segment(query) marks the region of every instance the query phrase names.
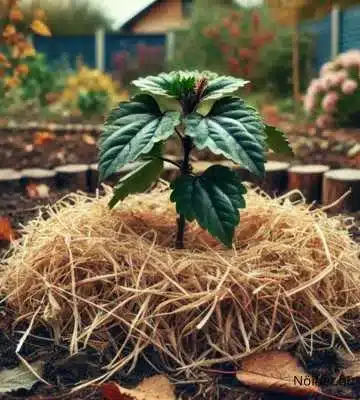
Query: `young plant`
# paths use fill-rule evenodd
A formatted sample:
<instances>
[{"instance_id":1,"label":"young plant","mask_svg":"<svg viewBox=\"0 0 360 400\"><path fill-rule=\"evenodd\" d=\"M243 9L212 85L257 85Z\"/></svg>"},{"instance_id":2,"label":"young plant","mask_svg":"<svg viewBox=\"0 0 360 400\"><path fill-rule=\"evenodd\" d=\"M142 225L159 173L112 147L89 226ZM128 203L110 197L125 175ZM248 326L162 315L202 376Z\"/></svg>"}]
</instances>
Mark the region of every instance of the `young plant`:
<instances>
[{"instance_id":1,"label":"young plant","mask_svg":"<svg viewBox=\"0 0 360 400\"><path fill-rule=\"evenodd\" d=\"M240 222L239 208L245 208L244 195L246 191L237 174L229 168L221 165L213 165L197 176L193 172L190 159L191 152L195 147L199 150L209 149L216 154L220 154L247 169L261 179L265 175L265 155L268 148L282 152L292 152L283 134L275 128L264 124L256 111L234 93L247 84L245 80L228 76L219 76L211 72L179 71L141 78L133 82L142 92L126 102L122 102L107 118L100 141L99 168L101 181L108 178L126 164L138 160L143 160L139 167L121 179L108 206L113 207L130 193L145 191L160 176L164 161L173 162L163 157L163 143L174 134L178 135L182 144L183 154L182 160L174 163L180 170L180 174L171 184L171 201L175 202L178 215L177 224L176 248L184 248L185 221L197 221L199 225L227 246L231 247L235 228Z\"/></svg>"}]
</instances>

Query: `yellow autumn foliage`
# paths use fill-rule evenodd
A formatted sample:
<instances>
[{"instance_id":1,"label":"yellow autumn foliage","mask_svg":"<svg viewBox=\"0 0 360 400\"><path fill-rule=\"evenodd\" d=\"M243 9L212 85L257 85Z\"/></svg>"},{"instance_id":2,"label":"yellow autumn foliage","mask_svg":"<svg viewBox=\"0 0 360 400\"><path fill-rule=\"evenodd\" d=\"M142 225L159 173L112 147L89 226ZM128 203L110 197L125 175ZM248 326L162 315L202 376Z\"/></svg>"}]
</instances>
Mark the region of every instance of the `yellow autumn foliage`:
<instances>
[{"instance_id":1,"label":"yellow autumn foliage","mask_svg":"<svg viewBox=\"0 0 360 400\"><path fill-rule=\"evenodd\" d=\"M92 91L97 92L106 92L111 106L115 105L118 102L128 98L128 93L122 89L116 80L115 82L109 74L104 73L97 69L93 69L86 66L81 66L77 71L77 72L69 76L60 101L64 104L76 107L76 106L80 93Z\"/></svg>"},{"instance_id":2,"label":"yellow autumn foliage","mask_svg":"<svg viewBox=\"0 0 360 400\"><path fill-rule=\"evenodd\" d=\"M28 58L35 56L36 52L28 38L30 33L34 33L45 36L51 36L50 30L42 19L46 16L37 9L33 16L33 20L31 24L24 23L24 15L19 6L20 0L9 0L0 4L1 8L0 41L3 46L0 56L0 87L4 88L6 92L20 85L29 72L29 68L26 63Z\"/></svg>"}]
</instances>

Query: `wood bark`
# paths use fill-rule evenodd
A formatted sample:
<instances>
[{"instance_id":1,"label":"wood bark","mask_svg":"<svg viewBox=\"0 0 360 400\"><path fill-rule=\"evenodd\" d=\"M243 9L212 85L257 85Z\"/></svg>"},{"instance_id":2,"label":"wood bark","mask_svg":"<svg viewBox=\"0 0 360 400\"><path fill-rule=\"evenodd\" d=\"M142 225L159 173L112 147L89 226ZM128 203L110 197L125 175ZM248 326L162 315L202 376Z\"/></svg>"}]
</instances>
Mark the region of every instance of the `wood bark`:
<instances>
[{"instance_id":1,"label":"wood bark","mask_svg":"<svg viewBox=\"0 0 360 400\"><path fill-rule=\"evenodd\" d=\"M73 190L79 190L87 192L89 189L89 166L84 164L72 164L70 165L61 166L56 168L56 174L57 186L62 189L65 188Z\"/></svg>"},{"instance_id":2,"label":"wood bark","mask_svg":"<svg viewBox=\"0 0 360 400\"><path fill-rule=\"evenodd\" d=\"M289 184L288 186L289 190L293 190L297 189L301 191L304 196L309 203L315 202L320 203L322 198L322 189L323 177L324 173L329 170L329 166L323 165L304 165L294 166L290 168L288 174L289 180Z\"/></svg>"},{"instance_id":3,"label":"wood bark","mask_svg":"<svg viewBox=\"0 0 360 400\"><path fill-rule=\"evenodd\" d=\"M324 175L323 194L323 201L324 205L329 205L336 203L330 210L334 212L355 212L360 211L360 169L339 169L329 171ZM350 190L352 192L341 201L339 202L336 201L342 196Z\"/></svg>"}]
</instances>

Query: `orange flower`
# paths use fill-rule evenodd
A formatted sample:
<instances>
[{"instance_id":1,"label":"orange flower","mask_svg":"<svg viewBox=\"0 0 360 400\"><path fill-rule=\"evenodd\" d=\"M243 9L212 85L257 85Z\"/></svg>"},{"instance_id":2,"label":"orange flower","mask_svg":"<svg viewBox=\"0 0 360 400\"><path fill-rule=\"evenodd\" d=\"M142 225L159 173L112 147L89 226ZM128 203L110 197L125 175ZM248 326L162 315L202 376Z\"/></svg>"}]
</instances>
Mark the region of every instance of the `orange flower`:
<instances>
[{"instance_id":1,"label":"orange flower","mask_svg":"<svg viewBox=\"0 0 360 400\"><path fill-rule=\"evenodd\" d=\"M7 58L4 53L1 53L0 51L0 64L3 64L7 62Z\"/></svg>"},{"instance_id":2,"label":"orange flower","mask_svg":"<svg viewBox=\"0 0 360 400\"><path fill-rule=\"evenodd\" d=\"M3 32L3 36L4 38L8 38L16 34L16 29L14 25L6 25Z\"/></svg>"},{"instance_id":3,"label":"orange flower","mask_svg":"<svg viewBox=\"0 0 360 400\"><path fill-rule=\"evenodd\" d=\"M9 19L13 22L19 22L23 20L24 18L24 16L22 12L19 8L15 8L11 10L9 14Z\"/></svg>"},{"instance_id":4,"label":"orange flower","mask_svg":"<svg viewBox=\"0 0 360 400\"><path fill-rule=\"evenodd\" d=\"M24 64L19 64L16 68L15 72L20 76L27 76L29 72L29 68L28 65Z\"/></svg>"},{"instance_id":5,"label":"orange flower","mask_svg":"<svg viewBox=\"0 0 360 400\"><path fill-rule=\"evenodd\" d=\"M51 33L47 25L40 20L36 19L32 22L31 27L31 28L33 31L35 33L42 36L51 36Z\"/></svg>"},{"instance_id":6,"label":"orange flower","mask_svg":"<svg viewBox=\"0 0 360 400\"><path fill-rule=\"evenodd\" d=\"M20 83L20 81L17 77L13 76L9 76L11 77L5 77L4 80L5 86L10 89L13 88L17 87Z\"/></svg>"},{"instance_id":7,"label":"orange flower","mask_svg":"<svg viewBox=\"0 0 360 400\"><path fill-rule=\"evenodd\" d=\"M18 59L20 56L20 51L19 47L15 45L12 49L12 53L11 55L13 59Z\"/></svg>"},{"instance_id":8,"label":"orange flower","mask_svg":"<svg viewBox=\"0 0 360 400\"><path fill-rule=\"evenodd\" d=\"M34 56L36 52L35 51L34 47L29 43L27 43L22 50L20 59L21 58L25 58Z\"/></svg>"}]
</instances>

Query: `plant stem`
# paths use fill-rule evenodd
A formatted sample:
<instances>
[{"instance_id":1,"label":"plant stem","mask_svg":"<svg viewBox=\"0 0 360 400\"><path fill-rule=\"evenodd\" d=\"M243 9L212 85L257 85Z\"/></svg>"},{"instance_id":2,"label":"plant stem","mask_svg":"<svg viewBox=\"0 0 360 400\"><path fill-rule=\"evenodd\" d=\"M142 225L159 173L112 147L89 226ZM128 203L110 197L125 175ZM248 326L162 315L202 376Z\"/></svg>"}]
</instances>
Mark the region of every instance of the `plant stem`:
<instances>
[{"instance_id":1,"label":"plant stem","mask_svg":"<svg viewBox=\"0 0 360 400\"><path fill-rule=\"evenodd\" d=\"M181 175L189 175L191 171L190 158L190 153L193 147L192 140L190 137L185 136L182 140L183 146L183 152L184 156L183 161L181 167ZM186 225L185 215L181 214L177 218L177 226L176 245L175 243L177 249L184 249L184 237Z\"/></svg>"}]
</instances>

